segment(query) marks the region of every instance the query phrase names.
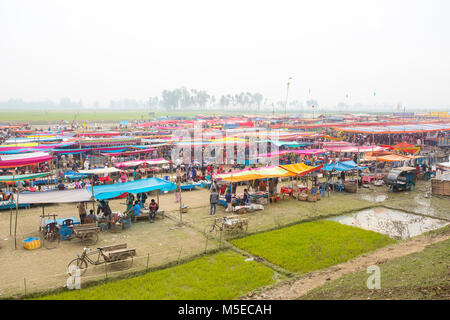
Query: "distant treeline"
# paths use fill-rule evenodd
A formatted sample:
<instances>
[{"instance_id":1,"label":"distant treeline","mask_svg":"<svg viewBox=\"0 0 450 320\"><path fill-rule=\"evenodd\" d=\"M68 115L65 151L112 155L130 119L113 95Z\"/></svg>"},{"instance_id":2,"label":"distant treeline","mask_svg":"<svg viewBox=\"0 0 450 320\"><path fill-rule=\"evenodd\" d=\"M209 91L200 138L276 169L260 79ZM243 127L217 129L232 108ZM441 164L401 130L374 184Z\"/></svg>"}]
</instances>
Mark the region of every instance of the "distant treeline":
<instances>
[{"instance_id":1,"label":"distant treeline","mask_svg":"<svg viewBox=\"0 0 450 320\"><path fill-rule=\"evenodd\" d=\"M170 90L163 90L160 96L149 97L145 100L128 99L114 100L110 100L109 105L102 105L97 101L87 104L83 103L82 100L75 101L68 98L62 98L58 103L51 100L35 101L25 101L22 99L11 99L0 103L0 108L26 109L30 108L55 109L68 109L108 107L114 109L138 109L151 108L165 110L169 111L184 110L188 108L199 109L205 109L218 108L230 110L254 110L279 108L285 106L286 101L278 101L274 102L270 101L260 93L243 92L216 96L204 90L190 89L183 87ZM302 103L296 100L293 100L288 102L288 107L293 108L303 107ZM318 105L317 101L311 100L306 102L307 106Z\"/></svg>"}]
</instances>

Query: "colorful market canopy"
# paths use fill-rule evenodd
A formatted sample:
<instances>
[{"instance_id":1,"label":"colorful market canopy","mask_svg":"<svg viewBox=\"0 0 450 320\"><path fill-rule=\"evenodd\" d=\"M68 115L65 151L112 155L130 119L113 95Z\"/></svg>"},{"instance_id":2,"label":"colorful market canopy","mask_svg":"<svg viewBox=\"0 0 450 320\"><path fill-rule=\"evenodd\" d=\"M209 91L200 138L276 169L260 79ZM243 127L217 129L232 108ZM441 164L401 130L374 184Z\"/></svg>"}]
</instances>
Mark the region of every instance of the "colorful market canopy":
<instances>
[{"instance_id":1,"label":"colorful market canopy","mask_svg":"<svg viewBox=\"0 0 450 320\"><path fill-rule=\"evenodd\" d=\"M92 201L91 193L85 189L75 189L73 190L63 190L40 192L26 192L20 193L18 200L19 204L24 203L28 204L49 203L68 203L83 202Z\"/></svg>"},{"instance_id":2,"label":"colorful market canopy","mask_svg":"<svg viewBox=\"0 0 450 320\"><path fill-rule=\"evenodd\" d=\"M108 167L106 168L98 168L87 170L79 170L78 173L85 174L103 174L107 173L108 174L110 173L121 172L122 170L112 167Z\"/></svg>"},{"instance_id":3,"label":"colorful market canopy","mask_svg":"<svg viewBox=\"0 0 450 320\"><path fill-rule=\"evenodd\" d=\"M362 159L365 161L379 161L390 162L405 161L418 158L421 158L421 156L414 156L394 154L389 154L385 155L377 156L371 155L367 155Z\"/></svg>"},{"instance_id":4,"label":"colorful market canopy","mask_svg":"<svg viewBox=\"0 0 450 320\"><path fill-rule=\"evenodd\" d=\"M147 148L145 149L137 150L133 151L117 152L105 153L101 153L101 155L106 156L121 156L137 154L143 153L147 153L151 152L155 150L155 148Z\"/></svg>"},{"instance_id":5,"label":"colorful market canopy","mask_svg":"<svg viewBox=\"0 0 450 320\"><path fill-rule=\"evenodd\" d=\"M326 153L326 150L320 149L304 149L302 150L286 150L275 152L263 154L260 154L256 157L262 158L273 157L277 157L282 155L291 153L307 155L313 155L317 154Z\"/></svg>"},{"instance_id":6,"label":"colorful market canopy","mask_svg":"<svg viewBox=\"0 0 450 320\"><path fill-rule=\"evenodd\" d=\"M87 189L93 196L94 198L99 200L115 198L125 193L138 193L147 192L155 190L170 191L175 190L177 187L175 183L156 177L151 178L122 183L89 187Z\"/></svg>"},{"instance_id":7,"label":"colorful market canopy","mask_svg":"<svg viewBox=\"0 0 450 320\"><path fill-rule=\"evenodd\" d=\"M450 162L444 162L436 164L437 167L444 170L450 170Z\"/></svg>"},{"instance_id":8,"label":"colorful market canopy","mask_svg":"<svg viewBox=\"0 0 450 320\"><path fill-rule=\"evenodd\" d=\"M270 178L279 177L289 177L301 175L306 174L321 168L321 166L314 167L308 166L302 163L289 165L279 166L271 166L259 168L250 168L242 170L226 173L214 175L214 179L223 180L230 182L248 181L250 180Z\"/></svg>"},{"instance_id":9,"label":"colorful market canopy","mask_svg":"<svg viewBox=\"0 0 450 320\"><path fill-rule=\"evenodd\" d=\"M51 172L47 172L43 173L28 174L20 175L12 175L0 176L0 182L9 182L20 181L31 180L43 177L52 174Z\"/></svg>"},{"instance_id":10,"label":"colorful market canopy","mask_svg":"<svg viewBox=\"0 0 450 320\"><path fill-rule=\"evenodd\" d=\"M339 171L346 171L358 169L362 170L368 168L359 166L359 168L356 163L352 160L347 160L349 161L337 162L329 164L323 166L322 170L330 171L334 170Z\"/></svg>"},{"instance_id":11,"label":"colorful market canopy","mask_svg":"<svg viewBox=\"0 0 450 320\"><path fill-rule=\"evenodd\" d=\"M18 154L12 155L0 155L0 168L8 168L24 166L38 163L51 160L54 157L44 152L31 152L29 153Z\"/></svg>"},{"instance_id":12,"label":"colorful market canopy","mask_svg":"<svg viewBox=\"0 0 450 320\"><path fill-rule=\"evenodd\" d=\"M166 164L170 162L162 158L157 158L159 159L151 159L141 160L122 162L118 162L114 163L114 165L116 168L120 168L137 166L141 165L145 163L151 165Z\"/></svg>"},{"instance_id":13,"label":"colorful market canopy","mask_svg":"<svg viewBox=\"0 0 450 320\"><path fill-rule=\"evenodd\" d=\"M295 163L297 164L281 165L280 166L280 167L296 175L297 176L301 176L309 173L316 170L320 169L323 166L318 166L312 167L314 166L309 166L303 163Z\"/></svg>"},{"instance_id":14,"label":"colorful market canopy","mask_svg":"<svg viewBox=\"0 0 450 320\"><path fill-rule=\"evenodd\" d=\"M332 147L325 147L326 150L334 152L345 152L354 153L375 152L384 150L387 148L374 145L372 146L352 146Z\"/></svg>"},{"instance_id":15,"label":"colorful market canopy","mask_svg":"<svg viewBox=\"0 0 450 320\"><path fill-rule=\"evenodd\" d=\"M334 128L335 130L349 132L355 132L369 134L387 134L400 133L398 134L407 133L417 133L439 131L450 131L450 122L445 124L414 124L396 125L374 126L358 126L346 127Z\"/></svg>"}]
</instances>

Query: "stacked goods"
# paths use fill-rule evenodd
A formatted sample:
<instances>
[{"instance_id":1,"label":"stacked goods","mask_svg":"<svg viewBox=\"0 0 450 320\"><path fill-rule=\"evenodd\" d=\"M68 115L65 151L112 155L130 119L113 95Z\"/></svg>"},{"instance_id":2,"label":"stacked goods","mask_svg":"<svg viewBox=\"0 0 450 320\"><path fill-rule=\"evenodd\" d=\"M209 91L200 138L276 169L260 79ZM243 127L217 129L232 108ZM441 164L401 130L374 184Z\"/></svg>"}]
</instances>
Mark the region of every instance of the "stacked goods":
<instances>
[{"instance_id":1,"label":"stacked goods","mask_svg":"<svg viewBox=\"0 0 450 320\"><path fill-rule=\"evenodd\" d=\"M443 180L435 179L431 179L432 193L434 195L443 195L450 196L450 180Z\"/></svg>"},{"instance_id":2,"label":"stacked goods","mask_svg":"<svg viewBox=\"0 0 450 320\"><path fill-rule=\"evenodd\" d=\"M350 182L346 183L345 183L344 187L346 191L352 193L356 193L357 187L356 183Z\"/></svg>"},{"instance_id":3,"label":"stacked goods","mask_svg":"<svg viewBox=\"0 0 450 320\"><path fill-rule=\"evenodd\" d=\"M301 201L306 201L308 198L308 194L304 193L300 193L298 197L298 200Z\"/></svg>"}]
</instances>

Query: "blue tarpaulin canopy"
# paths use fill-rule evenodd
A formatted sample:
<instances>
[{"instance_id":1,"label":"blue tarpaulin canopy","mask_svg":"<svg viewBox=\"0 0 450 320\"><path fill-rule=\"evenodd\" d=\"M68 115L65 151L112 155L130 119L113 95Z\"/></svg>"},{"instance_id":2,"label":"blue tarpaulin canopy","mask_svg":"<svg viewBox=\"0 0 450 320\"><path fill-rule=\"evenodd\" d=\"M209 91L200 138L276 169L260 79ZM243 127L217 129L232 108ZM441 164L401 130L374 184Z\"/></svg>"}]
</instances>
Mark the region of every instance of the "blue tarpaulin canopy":
<instances>
[{"instance_id":1,"label":"blue tarpaulin canopy","mask_svg":"<svg viewBox=\"0 0 450 320\"><path fill-rule=\"evenodd\" d=\"M147 192L155 190L170 191L175 190L177 187L175 183L156 177L151 178L133 181L130 182L96 186L87 188L88 191L92 194L94 198L99 200L115 198L125 193L132 193L134 194L143 192Z\"/></svg>"},{"instance_id":2,"label":"blue tarpaulin canopy","mask_svg":"<svg viewBox=\"0 0 450 320\"><path fill-rule=\"evenodd\" d=\"M323 166L322 170L330 171L334 170L341 171L347 171L357 169L358 166L357 165L353 160L349 160L349 161L338 162L329 164ZM359 166L359 169L362 170L368 168Z\"/></svg>"}]
</instances>

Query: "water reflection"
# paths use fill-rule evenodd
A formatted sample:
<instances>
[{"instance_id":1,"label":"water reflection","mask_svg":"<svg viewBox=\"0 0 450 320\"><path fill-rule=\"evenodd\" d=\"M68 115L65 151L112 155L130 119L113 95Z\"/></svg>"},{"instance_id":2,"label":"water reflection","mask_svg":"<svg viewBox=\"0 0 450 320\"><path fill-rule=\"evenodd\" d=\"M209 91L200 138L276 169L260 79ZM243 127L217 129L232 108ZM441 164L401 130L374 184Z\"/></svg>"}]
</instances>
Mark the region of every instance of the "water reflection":
<instances>
[{"instance_id":1,"label":"water reflection","mask_svg":"<svg viewBox=\"0 0 450 320\"><path fill-rule=\"evenodd\" d=\"M327 219L339 222L343 224L349 225L389 235L391 237L397 237L403 239L419 235L425 232L440 228L448 224L447 222L437 219L415 215L396 210L379 207L380 208L369 209L350 214L334 217Z\"/></svg>"}]
</instances>

